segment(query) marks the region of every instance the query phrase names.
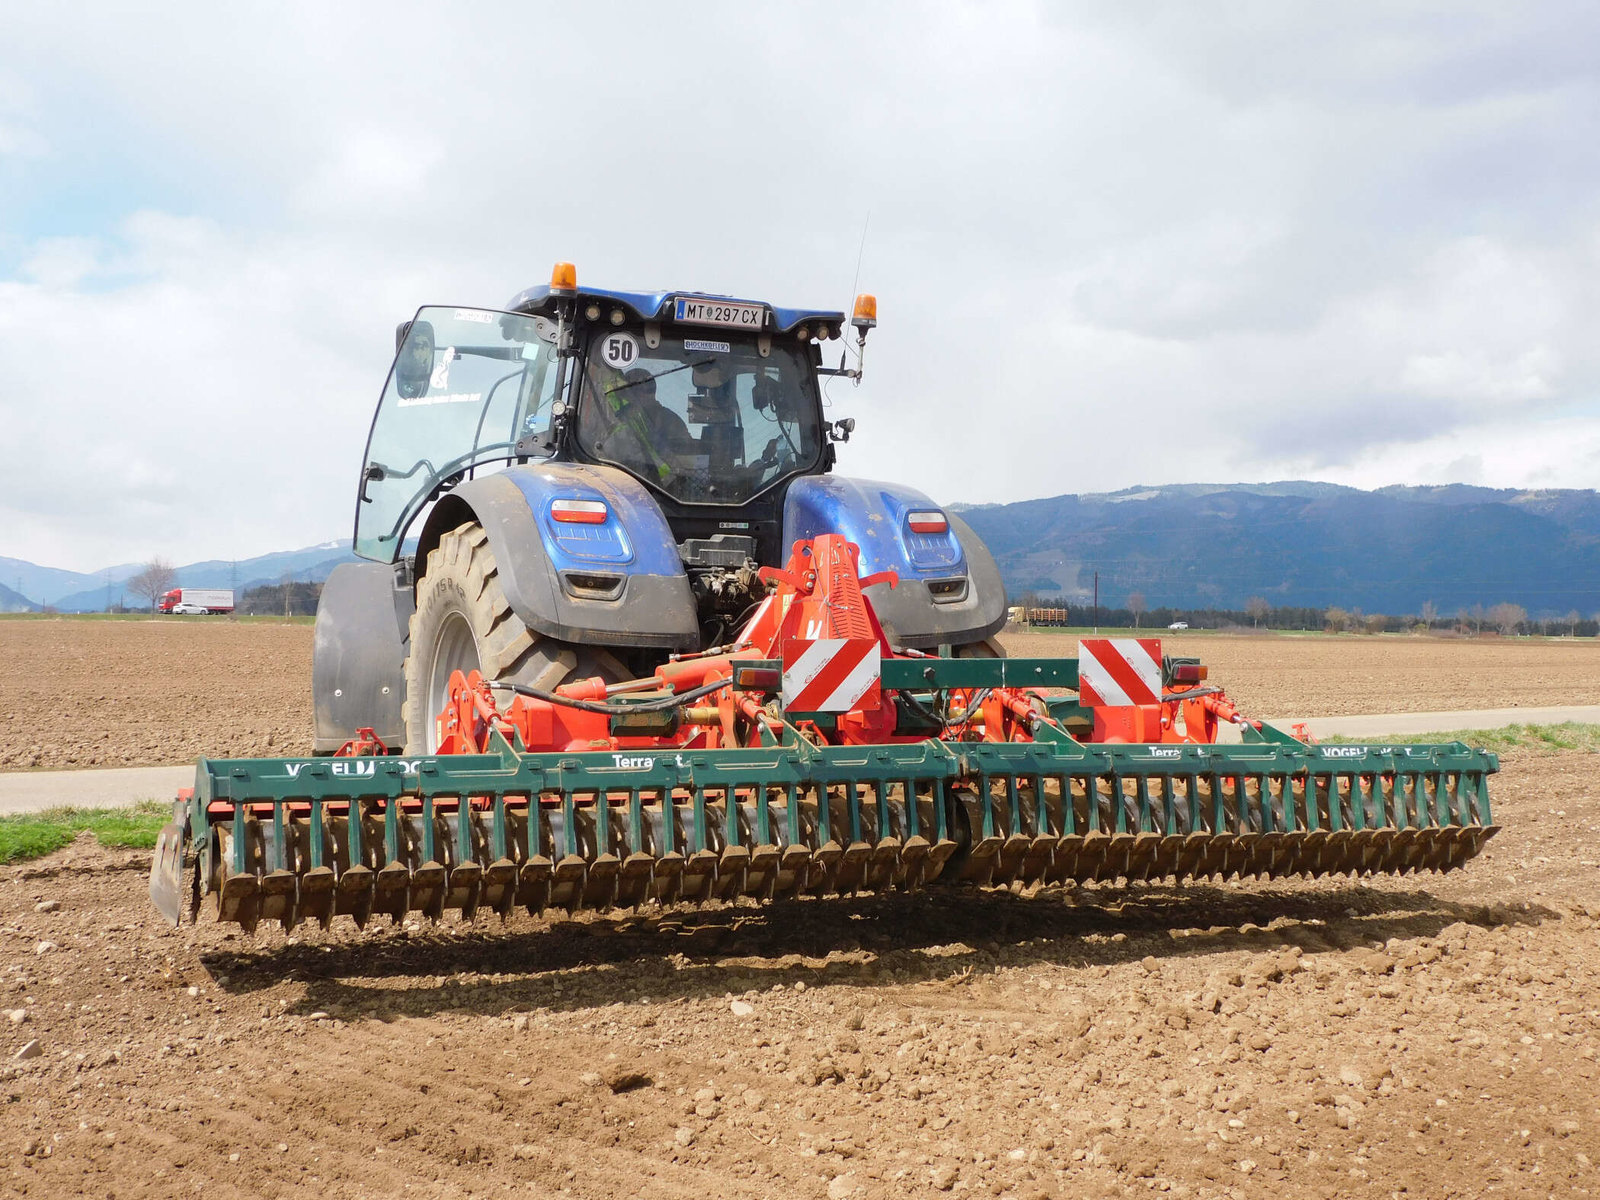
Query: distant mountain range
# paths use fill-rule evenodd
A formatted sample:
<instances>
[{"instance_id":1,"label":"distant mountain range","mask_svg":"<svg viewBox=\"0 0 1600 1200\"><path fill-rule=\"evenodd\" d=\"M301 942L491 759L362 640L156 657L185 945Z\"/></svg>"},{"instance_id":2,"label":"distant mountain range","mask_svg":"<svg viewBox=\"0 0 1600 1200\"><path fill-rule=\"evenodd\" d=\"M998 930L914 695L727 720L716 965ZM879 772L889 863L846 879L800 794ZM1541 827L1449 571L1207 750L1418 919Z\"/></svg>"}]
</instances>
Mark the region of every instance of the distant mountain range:
<instances>
[{"instance_id":1,"label":"distant mountain range","mask_svg":"<svg viewBox=\"0 0 1600 1200\"><path fill-rule=\"evenodd\" d=\"M0 613L8 613L36 611L38 606L31 603L26 597L7 587L0 585Z\"/></svg>"},{"instance_id":2,"label":"distant mountain range","mask_svg":"<svg viewBox=\"0 0 1600 1200\"><path fill-rule=\"evenodd\" d=\"M1087 603L1098 570L1100 603L1122 607L1131 593L1142 593L1148 606L1242 608L1251 596L1261 596L1274 606L1341 607L1394 615L1415 614L1430 600L1444 617L1477 604L1519 603L1534 616L1561 616L1574 609L1586 618L1600 610L1600 495L1592 490L1501 490L1469 486L1389 487L1370 492L1326 483L1290 481L1257 485L1169 485L957 509L994 552L1014 601L1026 593Z\"/></svg>"},{"instance_id":3,"label":"distant mountain range","mask_svg":"<svg viewBox=\"0 0 1600 1200\"><path fill-rule=\"evenodd\" d=\"M1415 614L1430 600L1442 618L1479 604L1520 603L1533 617L1600 613L1600 494L1592 490L1504 490L1458 485L1361 490L1324 483L1288 481L1256 485L1172 485L981 506L954 506L994 552L1014 603L1029 592L1046 601L1088 602L1097 571L1101 604L1122 607L1133 592L1143 594L1147 607L1243 609L1249 597L1261 596L1274 606L1336 606L1392 615ZM87 575L0 557L0 612L52 606L63 611L103 611L108 598L136 602L120 585L141 567L127 563ZM176 568L179 586L239 588L280 583L286 574L303 583L324 580L336 565L353 560L346 540L237 561L209 560Z\"/></svg>"},{"instance_id":4,"label":"distant mountain range","mask_svg":"<svg viewBox=\"0 0 1600 1200\"><path fill-rule=\"evenodd\" d=\"M109 603L143 604L142 600L127 592L125 581L142 569L142 564L124 564L88 574L50 568L11 558L0 558L0 611L34 611L47 606L65 612L105 611ZM176 587L235 588L241 593L255 586L280 584L287 575L300 582L321 582L340 563L356 561L346 540L333 540L309 547L237 560L209 560L176 567Z\"/></svg>"}]
</instances>

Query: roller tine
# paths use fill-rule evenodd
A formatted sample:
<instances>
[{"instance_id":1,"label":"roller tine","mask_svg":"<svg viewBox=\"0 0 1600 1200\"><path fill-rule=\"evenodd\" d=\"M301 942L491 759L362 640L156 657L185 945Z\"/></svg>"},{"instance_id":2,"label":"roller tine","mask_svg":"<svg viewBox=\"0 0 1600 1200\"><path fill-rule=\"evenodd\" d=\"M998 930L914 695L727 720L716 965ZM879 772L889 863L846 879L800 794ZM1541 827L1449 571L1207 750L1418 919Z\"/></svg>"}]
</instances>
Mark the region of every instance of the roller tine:
<instances>
[{"instance_id":1,"label":"roller tine","mask_svg":"<svg viewBox=\"0 0 1600 1200\"><path fill-rule=\"evenodd\" d=\"M1150 832L1139 832L1131 836L1125 875L1132 881L1144 881L1154 878L1158 878L1167 872L1160 871L1159 856L1163 839L1161 834Z\"/></svg>"},{"instance_id":2,"label":"roller tine","mask_svg":"<svg viewBox=\"0 0 1600 1200\"><path fill-rule=\"evenodd\" d=\"M244 802L235 801L231 821L231 832L226 861L226 871L218 896L218 919L224 921L236 921L249 933L253 933L260 918L259 883L250 851L252 835L258 824Z\"/></svg>"},{"instance_id":3,"label":"roller tine","mask_svg":"<svg viewBox=\"0 0 1600 1200\"><path fill-rule=\"evenodd\" d=\"M824 834L834 826L834 815L832 811L833 785L818 781L812 785L816 796L819 830L816 848L812 851L807 873L806 890L818 893L839 890L838 877L845 850L834 836ZM849 828L848 811L845 815L845 829ZM848 809L849 797L847 793L845 803Z\"/></svg>"},{"instance_id":4,"label":"roller tine","mask_svg":"<svg viewBox=\"0 0 1600 1200\"><path fill-rule=\"evenodd\" d=\"M509 917L517 898L517 866L511 855L511 846L505 793L497 791L491 798L491 823L489 837L490 864L485 874L484 897L492 910L504 921Z\"/></svg>"},{"instance_id":5,"label":"roller tine","mask_svg":"<svg viewBox=\"0 0 1600 1200\"><path fill-rule=\"evenodd\" d=\"M850 838L840 859L832 887L841 892L854 892L865 883L870 850L863 833L862 790L867 786L858 780L850 780L841 785L846 810L845 823L850 832Z\"/></svg>"},{"instance_id":6,"label":"roller tine","mask_svg":"<svg viewBox=\"0 0 1600 1200\"><path fill-rule=\"evenodd\" d=\"M525 827L526 833L526 852L520 867L517 895L517 903L524 905L532 915L539 915L550 903L555 849L553 839L550 843L550 853L546 854L546 840L550 833L550 827L543 811L543 791L535 786L528 793Z\"/></svg>"},{"instance_id":7,"label":"roller tine","mask_svg":"<svg viewBox=\"0 0 1600 1200\"><path fill-rule=\"evenodd\" d=\"M586 847L587 865L581 897L582 907L598 911L609 911L617 903L621 858L616 854L612 831L611 793L602 787L596 792L593 805L586 811L578 814L579 832L584 832L586 820L592 825L593 848Z\"/></svg>"},{"instance_id":8,"label":"roller tine","mask_svg":"<svg viewBox=\"0 0 1600 1200\"><path fill-rule=\"evenodd\" d=\"M686 846L679 827L680 816L676 788L669 786L661 789L659 795L659 839L650 894L661 904L675 903L680 897L685 856L682 848Z\"/></svg>"},{"instance_id":9,"label":"roller tine","mask_svg":"<svg viewBox=\"0 0 1600 1200\"><path fill-rule=\"evenodd\" d=\"M718 856L711 848L707 812L706 786L701 785L693 787L692 800L692 827L689 853L683 869L681 899L701 903L711 898L711 889L714 883Z\"/></svg>"},{"instance_id":10,"label":"roller tine","mask_svg":"<svg viewBox=\"0 0 1600 1200\"><path fill-rule=\"evenodd\" d=\"M1032 839L1024 835L1020 791L1016 774L1008 772L1004 778L1006 795L1007 815L1006 827L1009 831L999 850L993 881L997 883L1009 883L1017 880L1022 871L1024 861L1032 846Z\"/></svg>"},{"instance_id":11,"label":"roller tine","mask_svg":"<svg viewBox=\"0 0 1600 1200\"><path fill-rule=\"evenodd\" d=\"M770 787L764 783L758 786L756 798L757 818L755 837L757 844L764 847L776 845L771 829L770 798Z\"/></svg>"},{"instance_id":12,"label":"roller tine","mask_svg":"<svg viewBox=\"0 0 1600 1200\"><path fill-rule=\"evenodd\" d=\"M456 797L457 810L454 825L453 857L448 876L448 886L444 907L459 907L463 921L473 921L481 899L483 879L483 866L478 860L472 805L468 796L463 794Z\"/></svg>"},{"instance_id":13,"label":"roller tine","mask_svg":"<svg viewBox=\"0 0 1600 1200\"><path fill-rule=\"evenodd\" d=\"M289 841L292 834L285 812L285 800L273 800L271 824L261 830L264 841L264 870L259 883L260 918L279 921L286 932L293 929L298 920L297 877L290 868L291 860Z\"/></svg>"},{"instance_id":14,"label":"roller tine","mask_svg":"<svg viewBox=\"0 0 1600 1200\"><path fill-rule=\"evenodd\" d=\"M1025 883L1032 884L1042 882L1048 874L1059 838L1050 832L1046 800L1046 788L1043 778L1038 775L1030 775L1025 778L1033 800L1030 816L1031 834L1027 839L1027 848L1019 872L1019 878Z\"/></svg>"},{"instance_id":15,"label":"roller tine","mask_svg":"<svg viewBox=\"0 0 1600 1200\"><path fill-rule=\"evenodd\" d=\"M403 863L401 845L402 833L399 821L400 798L387 796L384 801L382 832L378 856L380 865L375 877L373 911L389 915L394 922L402 920L408 907L409 871Z\"/></svg>"},{"instance_id":16,"label":"roller tine","mask_svg":"<svg viewBox=\"0 0 1600 1200\"><path fill-rule=\"evenodd\" d=\"M558 812L551 814L552 846L560 851L551 873L550 905L572 912L582 908L588 864L582 853L576 797L571 784L562 783Z\"/></svg>"},{"instance_id":17,"label":"roller tine","mask_svg":"<svg viewBox=\"0 0 1600 1200\"><path fill-rule=\"evenodd\" d=\"M359 928L364 928L372 911L376 875L367 861L373 856L368 844L365 822L368 817L367 809L359 798L352 798L348 807L346 829L346 860L336 883L335 912L348 912Z\"/></svg>"},{"instance_id":18,"label":"roller tine","mask_svg":"<svg viewBox=\"0 0 1600 1200\"><path fill-rule=\"evenodd\" d=\"M334 913L336 876L329 848L328 820L323 799L318 796L312 798L306 830L307 848L305 867L299 882L300 910L303 917L313 920L324 930L330 927Z\"/></svg>"},{"instance_id":19,"label":"roller tine","mask_svg":"<svg viewBox=\"0 0 1600 1200\"><path fill-rule=\"evenodd\" d=\"M722 838L722 845L716 872L715 895L725 899L730 899L744 893L748 883L752 851L744 844L744 835L741 829L739 791L748 785L729 784L725 790Z\"/></svg>"},{"instance_id":20,"label":"roller tine","mask_svg":"<svg viewBox=\"0 0 1600 1200\"><path fill-rule=\"evenodd\" d=\"M636 908L648 898L655 859L647 850L642 790L638 788L632 788L627 792L625 830L626 853L622 855L617 888L616 904Z\"/></svg>"},{"instance_id":21,"label":"roller tine","mask_svg":"<svg viewBox=\"0 0 1600 1200\"><path fill-rule=\"evenodd\" d=\"M440 861L437 801L433 792L424 790L419 830L421 863L411 869L411 907L433 922L442 918L447 882L446 866Z\"/></svg>"}]
</instances>

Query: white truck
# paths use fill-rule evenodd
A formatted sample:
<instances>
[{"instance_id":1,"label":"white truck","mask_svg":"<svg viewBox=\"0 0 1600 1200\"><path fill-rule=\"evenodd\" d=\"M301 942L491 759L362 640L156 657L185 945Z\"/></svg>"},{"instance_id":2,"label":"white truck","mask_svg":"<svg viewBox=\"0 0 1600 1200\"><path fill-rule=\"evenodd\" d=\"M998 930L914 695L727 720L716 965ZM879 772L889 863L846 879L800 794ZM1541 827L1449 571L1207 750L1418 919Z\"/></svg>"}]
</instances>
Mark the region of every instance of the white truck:
<instances>
[{"instance_id":1,"label":"white truck","mask_svg":"<svg viewBox=\"0 0 1600 1200\"><path fill-rule=\"evenodd\" d=\"M230 589L176 588L164 594L158 606L158 612L181 615L193 614L232 613L235 607L234 592Z\"/></svg>"}]
</instances>

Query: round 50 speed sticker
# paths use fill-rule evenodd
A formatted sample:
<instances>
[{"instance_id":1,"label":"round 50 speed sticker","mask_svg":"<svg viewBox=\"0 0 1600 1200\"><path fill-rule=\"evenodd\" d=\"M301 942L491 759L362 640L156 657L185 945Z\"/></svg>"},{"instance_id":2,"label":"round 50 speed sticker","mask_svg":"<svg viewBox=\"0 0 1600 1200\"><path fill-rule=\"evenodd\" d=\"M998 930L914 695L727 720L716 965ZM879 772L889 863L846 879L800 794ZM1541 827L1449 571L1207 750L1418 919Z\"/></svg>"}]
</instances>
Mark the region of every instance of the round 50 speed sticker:
<instances>
[{"instance_id":1,"label":"round 50 speed sticker","mask_svg":"<svg viewBox=\"0 0 1600 1200\"><path fill-rule=\"evenodd\" d=\"M639 344L635 336L627 332L613 332L604 335L601 339L601 355L604 362L615 369L625 370L637 364L639 356Z\"/></svg>"}]
</instances>

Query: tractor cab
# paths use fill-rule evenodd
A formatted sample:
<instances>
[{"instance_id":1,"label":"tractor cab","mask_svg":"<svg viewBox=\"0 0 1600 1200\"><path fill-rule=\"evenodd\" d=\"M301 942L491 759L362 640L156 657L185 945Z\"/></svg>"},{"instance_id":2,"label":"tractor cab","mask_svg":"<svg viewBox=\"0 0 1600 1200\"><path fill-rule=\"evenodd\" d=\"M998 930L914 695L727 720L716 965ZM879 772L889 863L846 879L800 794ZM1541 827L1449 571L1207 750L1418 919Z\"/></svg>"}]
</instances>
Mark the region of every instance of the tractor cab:
<instances>
[{"instance_id":1,"label":"tractor cab","mask_svg":"<svg viewBox=\"0 0 1600 1200\"><path fill-rule=\"evenodd\" d=\"M521 292L504 310L425 306L397 331L396 354L372 428L360 486L354 550L378 561L395 561L412 522L427 504L493 463L559 461L618 467L648 487L679 544L738 538L741 556L779 563L783 496L793 478L825 473L833 466L833 440L847 437L850 423L834 426L824 421L818 375L859 373L822 367L822 343L844 336L844 313L778 308L765 303L682 292L628 292L578 287L570 264L558 264L550 285ZM857 313L857 336L863 339L876 309Z\"/></svg>"}]
</instances>

